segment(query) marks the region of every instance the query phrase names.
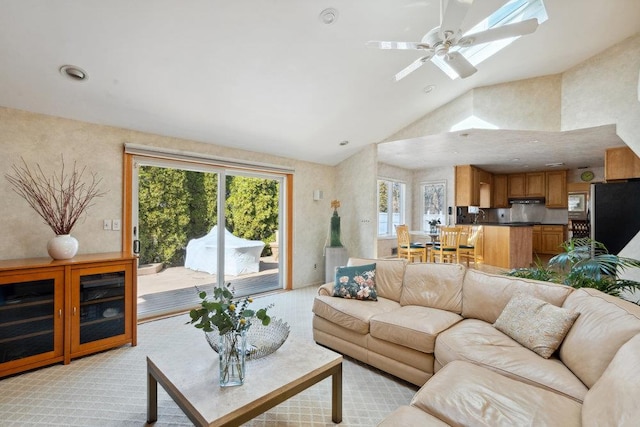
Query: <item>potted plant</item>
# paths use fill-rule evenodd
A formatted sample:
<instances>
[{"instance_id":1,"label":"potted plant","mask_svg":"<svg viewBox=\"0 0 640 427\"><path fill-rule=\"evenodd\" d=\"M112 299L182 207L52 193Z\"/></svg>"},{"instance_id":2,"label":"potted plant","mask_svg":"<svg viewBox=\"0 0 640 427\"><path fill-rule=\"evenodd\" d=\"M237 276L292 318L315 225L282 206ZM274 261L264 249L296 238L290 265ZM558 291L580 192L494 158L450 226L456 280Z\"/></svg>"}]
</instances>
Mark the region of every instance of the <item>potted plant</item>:
<instances>
[{"instance_id":1,"label":"potted plant","mask_svg":"<svg viewBox=\"0 0 640 427\"><path fill-rule=\"evenodd\" d=\"M437 232L437 225L441 224L441 222L439 218L437 219L433 219L428 221L428 222L430 226L430 233L432 234L436 234Z\"/></svg>"},{"instance_id":2,"label":"potted plant","mask_svg":"<svg viewBox=\"0 0 640 427\"><path fill-rule=\"evenodd\" d=\"M212 300L208 299L205 291L200 291L199 296L201 300L201 308L190 310L190 324L206 332L218 331L219 337L218 352L219 356L220 386L224 387L243 384L245 373L246 339L246 332L250 329L252 319L258 319L264 326L269 325L271 318L266 312L271 306L254 311L247 306L254 301L248 297L234 302L234 295L229 283L224 287L215 286Z\"/></svg>"},{"instance_id":3,"label":"potted plant","mask_svg":"<svg viewBox=\"0 0 640 427\"><path fill-rule=\"evenodd\" d=\"M85 182L83 178L86 167L78 170L75 161L71 172L67 172L63 158L60 172L47 176L37 162L34 168L30 168L22 157L22 166L12 165L13 175L5 174L6 178L17 194L24 198L27 202L53 231L56 236L48 242L47 249L51 257L55 259L65 259L72 258L78 251L78 241L69 234L78 221L92 205L94 199L105 194L99 190L100 179L95 173L91 173L91 179Z\"/></svg>"},{"instance_id":4,"label":"potted plant","mask_svg":"<svg viewBox=\"0 0 640 427\"><path fill-rule=\"evenodd\" d=\"M587 287L594 288L613 296L623 297L622 292L640 290L640 282L620 278L619 273L627 268L640 268L640 260L633 259L610 254L603 243L588 238L575 238L567 241L562 244L564 251L550 259L546 268L539 260L534 267L513 270L506 274L513 276L560 283L576 288ZM630 301L637 304L639 301Z\"/></svg>"}]
</instances>

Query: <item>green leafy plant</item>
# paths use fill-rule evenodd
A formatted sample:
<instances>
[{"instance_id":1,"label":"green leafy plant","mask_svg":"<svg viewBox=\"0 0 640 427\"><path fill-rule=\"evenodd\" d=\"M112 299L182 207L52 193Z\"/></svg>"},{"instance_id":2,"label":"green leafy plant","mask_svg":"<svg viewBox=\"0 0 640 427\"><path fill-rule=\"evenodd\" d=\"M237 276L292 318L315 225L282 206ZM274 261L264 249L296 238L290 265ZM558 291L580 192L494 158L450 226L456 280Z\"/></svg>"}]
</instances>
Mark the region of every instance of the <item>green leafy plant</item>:
<instances>
[{"instance_id":1,"label":"green leafy plant","mask_svg":"<svg viewBox=\"0 0 640 427\"><path fill-rule=\"evenodd\" d=\"M441 223L440 219L431 219L433 220L429 220L428 222L431 227L435 227L436 225L441 224Z\"/></svg>"},{"instance_id":2,"label":"green leafy plant","mask_svg":"<svg viewBox=\"0 0 640 427\"><path fill-rule=\"evenodd\" d=\"M609 253L605 245L589 238L575 238L562 243L563 252L550 259L547 267L543 266L539 259L534 267L512 270L506 274L513 276L553 282L560 283L576 288L588 287L597 289L605 293L618 297L623 297L622 292L640 290L640 282L620 278L619 274L627 268L640 268L640 260L618 256ZM637 304L639 301L630 301Z\"/></svg>"},{"instance_id":3,"label":"green leafy plant","mask_svg":"<svg viewBox=\"0 0 640 427\"><path fill-rule=\"evenodd\" d=\"M187 323L193 324L196 328L201 329L205 332L212 332L214 325L221 336L232 331L238 333L244 330L248 330L251 325L251 319L255 317L265 326L269 324L271 319L267 312L272 305L255 311L248 308L248 305L254 301L249 297L240 300L234 301L234 292L230 289L231 285L229 282L225 287L214 287L213 300L208 300L206 291L200 291L199 296L201 299L201 308L190 310L191 321Z\"/></svg>"}]
</instances>

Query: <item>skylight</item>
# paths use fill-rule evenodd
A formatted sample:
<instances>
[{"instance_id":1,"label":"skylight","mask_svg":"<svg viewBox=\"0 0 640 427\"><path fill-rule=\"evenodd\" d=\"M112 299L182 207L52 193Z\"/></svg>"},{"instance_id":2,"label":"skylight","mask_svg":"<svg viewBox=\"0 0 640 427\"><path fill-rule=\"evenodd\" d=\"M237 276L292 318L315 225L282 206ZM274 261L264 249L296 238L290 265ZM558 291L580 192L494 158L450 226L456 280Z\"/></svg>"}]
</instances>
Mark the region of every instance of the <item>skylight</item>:
<instances>
[{"instance_id":1,"label":"skylight","mask_svg":"<svg viewBox=\"0 0 640 427\"><path fill-rule=\"evenodd\" d=\"M468 35L496 27L519 22L536 17L539 25L547 20L548 16L542 0L511 0L502 7L485 19L469 30L463 35ZM476 66L488 58L492 56L507 46L520 37L520 36L469 47L454 47L450 51L459 51L472 65ZM438 56L433 56L432 61L448 75L452 79L458 78L457 73L452 69Z\"/></svg>"}]
</instances>

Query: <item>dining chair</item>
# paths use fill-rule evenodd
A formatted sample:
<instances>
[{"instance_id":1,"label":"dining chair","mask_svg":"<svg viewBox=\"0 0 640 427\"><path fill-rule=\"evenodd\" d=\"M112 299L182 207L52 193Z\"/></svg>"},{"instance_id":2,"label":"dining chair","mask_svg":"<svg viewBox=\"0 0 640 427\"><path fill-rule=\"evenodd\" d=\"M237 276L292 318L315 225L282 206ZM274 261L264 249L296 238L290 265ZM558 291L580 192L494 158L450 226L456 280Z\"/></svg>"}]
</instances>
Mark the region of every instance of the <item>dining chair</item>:
<instances>
[{"instance_id":1,"label":"dining chair","mask_svg":"<svg viewBox=\"0 0 640 427\"><path fill-rule=\"evenodd\" d=\"M481 224L480 226L469 226L464 228L466 228L461 235L459 246L459 251L458 255L460 259L465 259L467 267L469 266L469 261L473 260L475 266L479 265L482 255L482 247L483 243L482 239L483 235L483 228Z\"/></svg>"},{"instance_id":2,"label":"dining chair","mask_svg":"<svg viewBox=\"0 0 640 427\"><path fill-rule=\"evenodd\" d=\"M398 243L397 253L399 258L405 258L409 260L409 262L413 262L414 257L419 257L420 262L427 262L427 250L426 245L417 243L411 243L409 231L407 225L396 225L396 231Z\"/></svg>"},{"instance_id":3,"label":"dining chair","mask_svg":"<svg viewBox=\"0 0 640 427\"><path fill-rule=\"evenodd\" d=\"M431 249L431 254L430 258L431 262L435 262L437 257L442 263L448 262L457 263L459 262L459 252L460 250L459 245L462 228L458 227L441 227L440 232L440 237L439 242L435 243Z\"/></svg>"}]
</instances>

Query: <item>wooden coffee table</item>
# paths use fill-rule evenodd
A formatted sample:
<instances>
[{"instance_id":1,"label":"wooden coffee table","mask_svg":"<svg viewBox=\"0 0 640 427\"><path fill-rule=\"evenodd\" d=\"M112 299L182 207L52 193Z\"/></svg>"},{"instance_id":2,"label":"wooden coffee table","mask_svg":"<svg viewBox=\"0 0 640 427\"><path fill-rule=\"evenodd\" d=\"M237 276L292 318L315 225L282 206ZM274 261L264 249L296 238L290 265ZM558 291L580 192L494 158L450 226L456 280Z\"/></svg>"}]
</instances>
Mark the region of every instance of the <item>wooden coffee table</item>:
<instances>
[{"instance_id":1,"label":"wooden coffee table","mask_svg":"<svg viewBox=\"0 0 640 427\"><path fill-rule=\"evenodd\" d=\"M247 370L244 385L224 388L219 387L218 356L207 344L202 335L191 348L169 348L147 357L148 386L147 413L148 423L157 421L157 384L161 385L196 426L229 426L244 423L324 379L332 376L332 421L339 424L342 420L342 355L314 344L306 344L289 337L283 346L272 354L263 358L246 362Z\"/></svg>"}]
</instances>

